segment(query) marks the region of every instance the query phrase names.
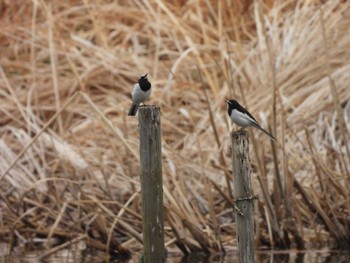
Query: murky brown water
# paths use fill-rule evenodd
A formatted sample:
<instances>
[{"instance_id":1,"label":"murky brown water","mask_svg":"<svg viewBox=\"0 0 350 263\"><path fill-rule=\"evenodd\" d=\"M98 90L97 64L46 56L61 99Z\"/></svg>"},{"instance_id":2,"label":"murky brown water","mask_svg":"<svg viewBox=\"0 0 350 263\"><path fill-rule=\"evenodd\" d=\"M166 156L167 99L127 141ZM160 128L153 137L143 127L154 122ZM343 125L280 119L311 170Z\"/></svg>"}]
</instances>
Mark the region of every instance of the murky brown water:
<instances>
[{"instance_id":1,"label":"murky brown water","mask_svg":"<svg viewBox=\"0 0 350 263\"><path fill-rule=\"evenodd\" d=\"M323 250L311 250L300 253L296 251L260 251L256 253L256 262L259 263L350 263L350 251L333 251L325 249ZM106 262L105 254L100 252L92 251L76 247L73 249L64 249L51 256L46 258L44 262L55 263L73 263L78 262L82 263L99 262ZM214 263L233 263L238 262L236 255L220 255L208 256L201 254L198 254L185 257L178 255L169 255L167 259L166 263L203 263L207 262ZM23 252L25 249L15 249L13 252L9 253L7 244L0 244L0 262L43 262L39 259L46 251L39 251ZM114 259L110 259L110 262L117 263L140 263L140 255L134 255L132 259L128 260Z\"/></svg>"}]
</instances>

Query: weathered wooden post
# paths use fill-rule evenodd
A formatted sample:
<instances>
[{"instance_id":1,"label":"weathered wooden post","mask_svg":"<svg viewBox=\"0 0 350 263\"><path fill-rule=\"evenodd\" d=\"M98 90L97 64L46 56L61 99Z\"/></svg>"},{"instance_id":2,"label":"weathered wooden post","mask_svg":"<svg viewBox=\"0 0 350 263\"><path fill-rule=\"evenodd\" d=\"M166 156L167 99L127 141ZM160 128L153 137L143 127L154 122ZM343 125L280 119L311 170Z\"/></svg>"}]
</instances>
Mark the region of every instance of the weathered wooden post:
<instances>
[{"instance_id":1,"label":"weathered wooden post","mask_svg":"<svg viewBox=\"0 0 350 263\"><path fill-rule=\"evenodd\" d=\"M145 106L139 108L139 117L138 115L140 130L140 158L141 180L142 206L143 230L143 245L144 249L143 262L148 263L160 263L165 262L164 239L163 205L162 165L161 136L161 131L160 108L157 106Z\"/></svg>"},{"instance_id":2,"label":"weathered wooden post","mask_svg":"<svg viewBox=\"0 0 350 263\"><path fill-rule=\"evenodd\" d=\"M232 159L234 183L234 195L237 209L235 218L236 220L236 230L238 246L238 257L240 263L255 263L254 248L254 204L253 204L255 197L252 191L250 173L249 145L248 132L244 130L231 133L232 145Z\"/></svg>"}]
</instances>

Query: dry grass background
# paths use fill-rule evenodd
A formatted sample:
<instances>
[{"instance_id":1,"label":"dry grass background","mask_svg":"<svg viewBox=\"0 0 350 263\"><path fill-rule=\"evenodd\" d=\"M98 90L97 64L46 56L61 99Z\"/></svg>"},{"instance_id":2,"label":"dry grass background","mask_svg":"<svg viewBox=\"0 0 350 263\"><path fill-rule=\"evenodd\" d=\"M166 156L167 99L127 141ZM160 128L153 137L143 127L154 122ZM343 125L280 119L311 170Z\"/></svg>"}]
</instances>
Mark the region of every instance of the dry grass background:
<instances>
[{"instance_id":1,"label":"dry grass background","mask_svg":"<svg viewBox=\"0 0 350 263\"><path fill-rule=\"evenodd\" d=\"M235 248L234 214L227 181L231 176L229 123L224 99L238 98L266 128L268 122L278 141L273 145L258 131L250 130L252 170L255 191L260 197L256 204L257 245L261 247L283 248L294 247L302 248L333 241L339 244L350 244L350 156L349 152L350 108L350 2L341 0L325 1L212 1L208 0L186 1L119 1L97 0L43 1L4 0L0 2L0 88L1 115L0 174L0 236L12 246L38 247L43 243L45 247L58 249L83 240L88 246L114 253L124 253L141 251L141 232L138 148L139 139L137 118L127 117L132 86L141 74L148 72L154 89L150 103L160 105L162 110L164 194L166 213L166 246L169 252L229 251Z\"/></svg>"}]
</instances>

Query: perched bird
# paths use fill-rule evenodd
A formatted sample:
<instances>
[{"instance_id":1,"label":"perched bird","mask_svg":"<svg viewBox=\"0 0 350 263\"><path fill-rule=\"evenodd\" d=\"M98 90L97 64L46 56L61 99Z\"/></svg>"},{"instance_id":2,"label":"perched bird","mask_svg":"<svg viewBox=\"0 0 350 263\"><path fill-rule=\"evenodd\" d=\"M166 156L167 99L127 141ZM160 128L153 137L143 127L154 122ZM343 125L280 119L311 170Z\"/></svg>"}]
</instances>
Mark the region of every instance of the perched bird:
<instances>
[{"instance_id":1,"label":"perched bird","mask_svg":"<svg viewBox=\"0 0 350 263\"><path fill-rule=\"evenodd\" d=\"M275 140L275 139L270 133L263 129L260 125L250 113L244 108L235 100L229 100L225 102L228 104L228 114L233 122L238 125L242 127L240 130L241 130L247 127L247 126L251 126L256 128L260 130L266 134L270 139Z\"/></svg>"},{"instance_id":2,"label":"perched bird","mask_svg":"<svg viewBox=\"0 0 350 263\"><path fill-rule=\"evenodd\" d=\"M129 111L128 116L135 116L137 112L139 105L149 98L151 94L151 84L148 80L147 78L148 72L140 77L138 81L134 86L132 92L132 104Z\"/></svg>"}]
</instances>

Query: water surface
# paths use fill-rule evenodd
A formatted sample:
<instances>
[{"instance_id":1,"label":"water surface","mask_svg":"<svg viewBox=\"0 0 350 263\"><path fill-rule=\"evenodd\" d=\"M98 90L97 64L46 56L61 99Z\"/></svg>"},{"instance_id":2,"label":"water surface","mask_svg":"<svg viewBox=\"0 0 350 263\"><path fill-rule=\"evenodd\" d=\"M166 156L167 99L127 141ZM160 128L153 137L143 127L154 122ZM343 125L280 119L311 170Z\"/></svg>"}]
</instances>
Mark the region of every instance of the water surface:
<instances>
[{"instance_id":1,"label":"water surface","mask_svg":"<svg viewBox=\"0 0 350 263\"><path fill-rule=\"evenodd\" d=\"M339 251L335 250L324 249L322 250L309 250L300 252L296 251L256 251L256 263L350 263L350 251L344 250ZM63 262L68 263L74 263L78 262L82 263L99 262L106 262L106 257L104 253L97 251L92 251L80 246L72 246L72 249L64 249L44 259L47 263L59 263ZM48 251L46 250L42 250L28 251L28 248L16 248L10 253L7 244L0 243L0 262L43 262L38 258ZM167 259L166 263L203 263L207 262L212 263L236 263L238 260L235 254L223 255L215 255L209 256L202 254L194 254L186 257L179 255L169 255ZM131 259L127 260L123 259L115 259L111 258L109 262L118 263L140 263L140 255L134 255Z\"/></svg>"}]
</instances>

